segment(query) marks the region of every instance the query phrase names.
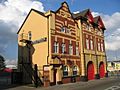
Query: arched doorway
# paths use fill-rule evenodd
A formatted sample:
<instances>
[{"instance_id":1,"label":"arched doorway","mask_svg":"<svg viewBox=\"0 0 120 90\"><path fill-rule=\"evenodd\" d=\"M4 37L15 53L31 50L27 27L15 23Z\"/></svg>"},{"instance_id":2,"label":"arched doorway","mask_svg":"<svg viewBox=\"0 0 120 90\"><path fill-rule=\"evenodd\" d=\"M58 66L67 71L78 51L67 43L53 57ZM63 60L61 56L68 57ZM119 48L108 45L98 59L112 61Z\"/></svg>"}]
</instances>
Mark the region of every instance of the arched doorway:
<instances>
[{"instance_id":1,"label":"arched doorway","mask_svg":"<svg viewBox=\"0 0 120 90\"><path fill-rule=\"evenodd\" d=\"M87 74L88 80L93 80L94 78L94 66L91 60L89 63L88 61L87 70Z\"/></svg>"},{"instance_id":2,"label":"arched doorway","mask_svg":"<svg viewBox=\"0 0 120 90\"><path fill-rule=\"evenodd\" d=\"M99 66L99 72L100 78L103 78L105 75L105 67L103 62L101 62Z\"/></svg>"}]
</instances>

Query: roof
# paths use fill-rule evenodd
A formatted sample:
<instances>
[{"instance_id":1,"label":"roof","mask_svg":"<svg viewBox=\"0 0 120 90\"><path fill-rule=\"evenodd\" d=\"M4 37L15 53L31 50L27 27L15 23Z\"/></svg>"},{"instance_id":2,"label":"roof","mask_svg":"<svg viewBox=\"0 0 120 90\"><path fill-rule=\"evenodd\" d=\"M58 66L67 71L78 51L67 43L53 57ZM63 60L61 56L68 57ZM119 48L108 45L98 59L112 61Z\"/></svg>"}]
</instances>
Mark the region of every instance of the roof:
<instances>
[{"instance_id":1,"label":"roof","mask_svg":"<svg viewBox=\"0 0 120 90\"><path fill-rule=\"evenodd\" d=\"M87 9L83 11L76 14L73 14L73 17L76 18L81 17L85 17L85 16L89 10L90 9Z\"/></svg>"},{"instance_id":2,"label":"roof","mask_svg":"<svg viewBox=\"0 0 120 90\"><path fill-rule=\"evenodd\" d=\"M100 16L96 16L95 18L94 16L94 23L98 25L99 25L99 21L100 21L102 25L102 29L106 30L104 29L106 29L102 20Z\"/></svg>"},{"instance_id":3,"label":"roof","mask_svg":"<svg viewBox=\"0 0 120 90\"><path fill-rule=\"evenodd\" d=\"M95 17L94 18L94 23L98 24L97 23L99 18L99 16Z\"/></svg>"}]
</instances>

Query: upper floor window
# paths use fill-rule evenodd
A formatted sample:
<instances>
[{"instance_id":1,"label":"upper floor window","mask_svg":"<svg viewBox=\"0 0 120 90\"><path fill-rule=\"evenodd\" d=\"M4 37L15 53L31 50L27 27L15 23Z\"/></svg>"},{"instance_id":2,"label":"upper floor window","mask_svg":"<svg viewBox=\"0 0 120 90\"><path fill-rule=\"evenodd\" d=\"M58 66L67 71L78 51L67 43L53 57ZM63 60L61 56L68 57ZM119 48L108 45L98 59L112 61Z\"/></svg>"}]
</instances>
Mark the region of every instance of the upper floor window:
<instances>
[{"instance_id":1,"label":"upper floor window","mask_svg":"<svg viewBox=\"0 0 120 90\"><path fill-rule=\"evenodd\" d=\"M59 47L59 46L58 42L54 42L54 53L58 53Z\"/></svg>"},{"instance_id":2,"label":"upper floor window","mask_svg":"<svg viewBox=\"0 0 120 90\"><path fill-rule=\"evenodd\" d=\"M76 55L79 56L79 49L77 45L76 50Z\"/></svg>"},{"instance_id":3,"label":"upper floor window","mask_svg":"<svg viewBox=\"0 0 120 90\"><path fill-rule=\"evenodd\" d=\"M90 40L86 39L86 49L89 49L89 41Z\"/></svg>"},{"instance_id":4,"label":"upper floor window","mask_svg":"<svg viewBox=\"0 0 120 90\"><path fill-rule=\"evenodd\" d=\"M104 51L103 44L104 43L101 43L101 47L102 53Z\"/></svg>"},{"instance_id":5,"label":"upper floor window","mask_svg":"<svg viewBox=\"0 0 120 90\"><path fill-rule=\"evenodd\" d=\"M68 76L68 67L67 66L63 66L63 76Z\"/></svg>"},{"instance_id":6,"label":"upper floor window","mask_svg":"<svg viewBox=\"0 0 120 90\"><path fill-rule=\"evenodd\" d=\"M91 31L91 25L88 24L90 23L86 23L82 25L85 25L85 30Z\"/></svg>"},{"instance_id":7,"label":"upper floor window","mask_svg":"<svg viewBox=\"0 0 120 90\"><path fill-rule=\"evenodd\" d=\"M69 48L69 54L72 55L73 55L73 47L70 43Z\"/></svg>"},{"instance_id":8,"label":"upper floor window","mask_svg":"<svg viewBox=\"0 0 120 90\"><path fill-rule=\"evenodd\" d=\"M32 34L30 30L28 33L28 39L31 40L32 38Z\"/></svg>"},{"instance_id":9,"label":"upper floor window","mask_svg":"<svg viewBox=\"0 0 120 90\"><path fill-rule=\"evenodd\" d=\"M90 40L91 51L92 49L93 51L93 40Z\"/></svg>"},{"instance_id":10,"label":"upper floor window","mask_svg":"<svg viewBox=\"0 0 120 90\"><path fill-rule=\"evenodd\" d=\"M63 27L60 29L62 30L60 31L65 33L66 32L66 28L64 27Z\"/></svg>"},{"instance_id":11,"label":"upper floor window","mask_svg":"<svg viewBox=\"0 0 120 90\"><path fill-rule=\"evenodd\" d=\"M70 34L70 29L69 28L64 26L64 27L61 28L61 32L65 33Z\"/></svg>"},{"instance_id":12,"label":"upper floor window","mask_svg":"<svg viewBox=\"0 0 120 90\"><path fill-rule=\"evenodd\" d=\"M100 43L98 41L98 51L100 51Z\"/></svg>"},{"instance_id":13,"label":"upper floor window","mask_svg":"<svg viewBox=\"0 0 120 90\"><path fill-rule=\"evenodd\" d=\"M65 44L63 42L62 47L62 54L66 53L65 52Z\"/></svg>"}]
</instances>

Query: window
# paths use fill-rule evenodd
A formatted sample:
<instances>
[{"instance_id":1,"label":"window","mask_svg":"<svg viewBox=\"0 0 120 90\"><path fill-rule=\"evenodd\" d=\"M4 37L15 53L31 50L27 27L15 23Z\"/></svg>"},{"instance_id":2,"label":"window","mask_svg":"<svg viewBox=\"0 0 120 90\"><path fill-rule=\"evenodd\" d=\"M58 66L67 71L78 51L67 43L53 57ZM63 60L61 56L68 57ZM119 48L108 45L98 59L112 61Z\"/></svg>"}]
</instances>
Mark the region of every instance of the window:
<instances>
[{"instance_id":1,"label":"window","mask_svg":"<svg viewBox=\"0 0 120 90\"><path fill-rule=\"evenodd\" d=\"M79 56L79 49L77 45L76 50L76 55Z\"/></svg>"},{"instance_id":2,"label":"window","mask_svg":"<svg viewBox=\"0 0 120 90\"><path fill-rule=\"evenodd\" d=\"M103 43L101 43L101 47L102 53L104 51L103 47Z\"/></svg>"},{"instance_id":3,"label":"window","mask_svg":"<svg viewBox=\"0 0 120 90\"><path fill-rule=\"evenodd\" d=\"M62 54L66 53L65 52L65 44L62 44Z\"/></svg>"},{"instance_id":4,"label":"window","mask_svg":"<svg viewBox=\"0 0 120 90\"><path fill-rule=\"evenodd\" d=\"M77 66L73 66L73 76L76 76L77 74Z\"/></svg>"},{"instance_id":5,"label":"window","mask_svg":"<svg viewBox=\"0 0 120 90\"><path fill-rule=\"evenodd\" d=\"M70 29L66 28L66 33L70 34Z\"/></svg>"},{"instance_id":6,"label":"window","mask_svg":"<svg viewBox=\"0 0 120 90\"><path fill-rule=\"evenodd\" d=\"M72 45L69 45L69 54L72 55L73 55L73 49Z\"/></svg>"},{"instance_id":7,"label":"window","mask_svg":"<svg viewBox=\"0 0 120 90\"><path fill-rule=\"evenodd\" d=\"M63 66L63 76L68 76L68 67L67 66Z\"/></svg>"},{"instance_id":8,"label":"window","mask_svg":"<svg viewBox=\"0 0 120 90\"><path fill-rule=\"evenodd\" d=\"M89 30L89 26L90 25L86 24L86 29Z\"/></svg>"},{"instance_id":9,"label":"window","mask_svg":"<svg viewBox=\"0 0 120 90\"><path fill-rule=\"evenodd\" d=\"M91 51L92 49L93 51L93 40L90 40Z\"/></svg>"},{"instance_id":10,"label":"window","mask_svg":"<svg viewBox=\"0 0 120 90\"><path fill-rule=\"evenodd\" d=\"M89 49L89 41L90 40L86 39L86 48Z\"/></svg>"},{"instance_id":11,"label":"window","mask_svg":"<svg viewBox=\"0 0 120 90\"><path fill-rule=\"evenodd\" d=\"M98 51L100 51L100 43L98 41Z\"/></svg>"},{"instance_id":12,"label":"window","mask_svg":"<svg viewBox=\"0 0 120 90\"><path fill-rule=\"evenodd\" d=\"M58 48L59 50L58 46L59 48L58 43L59 42L54 42L54 53L58 53Z\"/></svg>"},{"instance_id":13,"label":"window","mask_svg":"<svg viewBox=\"0 0 120 90\"><path fill-rule=\"evenodd\" d=\"M64 27L61 28L61 32L65 33L70 34L70 29L64 26Z\"/></svg>"},{"instance_id":14,"label":"window","mask_svg":"<svg viewBox=\"0 0 120 90\"><path fill-rule=\"evenodd\" d=\"M65 33L66 32L66 28L64 27L63 27L60 29L62 30L60 31Z\"/></svg>"},{"instance_id":15,"label":"window","mask_svg":"<svg viewBox=\"0 0 120 90\"><path fill-rule=\"evenodd\" d=\"M30 30L28 33L28 39L31 40L32 39L32 35Z\"/></svg>"}]
</instances>

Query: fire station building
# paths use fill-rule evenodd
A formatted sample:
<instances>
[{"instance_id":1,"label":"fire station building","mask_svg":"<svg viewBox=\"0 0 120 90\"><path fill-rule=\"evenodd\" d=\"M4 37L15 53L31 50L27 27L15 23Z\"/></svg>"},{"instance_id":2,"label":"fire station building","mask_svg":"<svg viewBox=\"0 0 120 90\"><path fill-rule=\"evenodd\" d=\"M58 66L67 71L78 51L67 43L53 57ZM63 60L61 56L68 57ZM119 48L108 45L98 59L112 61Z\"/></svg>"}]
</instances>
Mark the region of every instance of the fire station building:
<instances>
[{"instance_id":1,"label":"fire station building","mask_svg":"<svg viewBox=\"0 0 120 90\"><path fill-rule=\"evenodd\" d=\"M106 64L106 57L104 41L104 33L105 27L100 16L94 17L92 15L90 9L85 10L81 12L74 14L70 11L68 4L65 2L63 2L58 10L54 11L49 11L45 13L32 9L31 10L20 28L17 34L18 34L18 67L19 71L23 73L22 80L25 83L31 82L35 79L32 79L34 70L34 65L37 64L37 74L42 83L47 82L44 84L51 85L81 81L85 81L95 79L99 79L104 77L107 75Z\"/></svg>"}]
</instances>

